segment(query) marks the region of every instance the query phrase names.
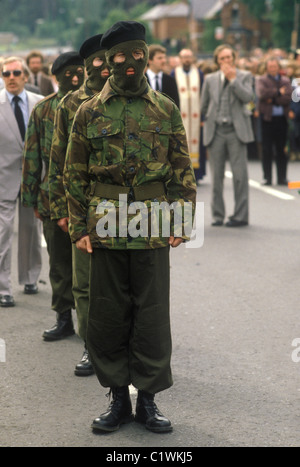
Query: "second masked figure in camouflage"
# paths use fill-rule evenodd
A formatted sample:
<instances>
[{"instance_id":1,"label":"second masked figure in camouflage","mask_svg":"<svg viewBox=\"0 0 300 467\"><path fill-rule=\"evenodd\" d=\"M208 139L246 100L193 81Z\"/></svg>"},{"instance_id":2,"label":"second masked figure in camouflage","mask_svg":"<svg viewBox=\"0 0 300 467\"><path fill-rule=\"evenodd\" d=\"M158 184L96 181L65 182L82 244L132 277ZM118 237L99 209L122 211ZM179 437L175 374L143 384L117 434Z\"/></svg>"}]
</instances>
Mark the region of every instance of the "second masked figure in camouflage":
<instances>
[{"instance_id":1,"label":"second masked figure in camouflage","mask_svg":"<svg viewBox=\"0 0 300 467\"><path fill-rule=\"evenodd\" d=\"M185 132L178 107L167 97L151 89L144 75L148 54L143 24L130 21L121 21L112 26L102 37L101 45L108 48L106 55L112 74L100 93L80 106L74 120L67 151L64 177L70 217L69 228L72 241L77 247L91 255L90 284L90 300L87 335L87 346L95 372L101 385L111 388L113 398L108 410L93 421L92 429L109 432L117 430L121 424L133 420L132 407L128 387L131 383L138 391L135 419L154 432L172 431L171 422L160 413L154 401L154 395L172 386L171 360L171 338L169 308L169 248L178 246L183 240L179 236L158 234L152 236L148 231L135 235L146 219L127 217L128 210L133 208L151 213L151 203L188 203L194 211L196 196L196 183L188 151ZM117 223L124 216L127 223ZM110 225L110 230L105 233L105 224ZM134 223L140 227L129 229Z\"/></svg>"},{"instance_id":2,"label":"second masked figure in camouflage","mask_svg":"<svg viewBox=\"0 0 300 467\"><path fill-rule=\"evenodd\" d=\"M68 223L69 217L66 197L63 184L63 175L68 139L75 114L81 104L101 90L109 75L109 70L105 56L105 49L100 47L101 33L86 40L82 45L79 52L84 60L87 77L80 89L74 92L69 92L60 102L55 112L54 129L50 158L49 175L49 190L51 219L57 223L64 232L68 232ZM79 250L74 243L72 249L73 266L72 270L73 278L73 292L78 320L78 331L81 338L86 342L87 320L89 300L89 271L90 257ZM92 368L89 358L88 352L85 344L85 349L81 361L75 366L75 374L80 376L91 374Z\"/></svg>"},{"instance_id":3,"label":"second masked figure in camouflage","mask_svg":"<svg viewBox=\"0 0 300 467\"><path fill-rule=\"evenodd\" d=\"M21 191L23 206L33 206L36 216L42 220L45 239L49 256L49 276L52 289L52 309L56 311L57 318L56 323L51 329L45 331L43 335L44 340L53 341L75 334L71 311L74 306L74 300L72 290L72 260L71 243L68 233L63 232L50 218L48 173L50 153L53 133L55 109L64 95L79 88L84 79L84 63L82 57L76 52L68 52L60 55L53 63L52 72L56 77L59 87L58 92L47 96L34 107L30 117L25 143Z\"/></svg>"}]
</instances>

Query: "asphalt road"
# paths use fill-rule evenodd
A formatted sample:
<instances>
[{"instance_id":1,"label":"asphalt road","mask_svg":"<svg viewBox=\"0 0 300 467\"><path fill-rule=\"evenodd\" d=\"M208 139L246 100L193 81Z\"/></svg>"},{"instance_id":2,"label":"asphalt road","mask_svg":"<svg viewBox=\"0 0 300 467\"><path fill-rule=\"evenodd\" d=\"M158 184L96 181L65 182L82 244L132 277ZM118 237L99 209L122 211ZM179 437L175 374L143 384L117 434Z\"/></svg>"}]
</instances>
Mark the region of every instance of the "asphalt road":
<instances>
[{"instance_id":1,"label":"asphalt road","mask_svg":"<svg viewBox=\"0 0 300 467\"><path fill-rule=\"evenodd\" d=\"M172 364L174 381L172 388L157 395L156 402L163 413L171 419L174 429L172 433L159 435L146 431L143 426L135 423L124 426L116 433L95 435L90 428L91 421L107 408L108 400L105 395L108 391L100 386L95 376L84 378L76 377L73 371L82 354L83 346L77 335L54 343L42 341L42 331L55 323L55 313L50 310L51 294L48 276L48 261L46 249L43 250L43 269L39 285L40 293L35 296L26 296L16 280L16 237L14 241L13 267L15 308L0 310L0 338L5 341L6 359L0 363L0 446L39 447L105 447L114 449L149 447L153 449L211 447L300 446L299 417L300 373L300 324L299 301L300 251L300 196L297 190L274 186L272 191L260 188L261 169L259 161L249 161L250 184L250 226L241 228L211 227L209 171L198 191L198 201L204 204L205 241L201 248L180 247L171 251L171 305L173 344ZM232 214L233 197L230 173L226 174L224 193L228 215ZM300 162L292 162L289 167L289 180L300 180ZM136 396L132 388L133 405ZM291 199L281 199L286 194Z\"/></svg>"}]
</instances>

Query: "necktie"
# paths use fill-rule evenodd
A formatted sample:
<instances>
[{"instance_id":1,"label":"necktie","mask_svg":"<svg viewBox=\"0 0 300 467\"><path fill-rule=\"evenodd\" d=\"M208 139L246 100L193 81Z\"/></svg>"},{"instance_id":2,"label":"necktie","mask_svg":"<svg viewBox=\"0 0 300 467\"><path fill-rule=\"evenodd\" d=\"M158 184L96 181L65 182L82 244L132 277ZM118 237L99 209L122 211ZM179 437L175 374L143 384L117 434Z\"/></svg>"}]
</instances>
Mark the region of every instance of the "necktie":
<instances>
[{"instance_id":1,"label":"necktie","mask_svg":"<svg viewBox=\"0 0 300 467\"><path fill-rule=\"evenodd\" d=\"M224 83L224 88L228 85L229 81L225 76Z\"/></svg>"},{"instance_id":2,"label":"necktie","mask_svg":"<svg viewBox=\"0 0 300 467\"><path fill-rule=\"evenodd\" d=\"M14 96L13 100L14 102L15 110L14 108L15 115L19 128L22 139L24 142L25 134L25 126L23 114L21 109L19 105L19 101L21 100L18 96Z\"/></svg>"},{"instance_id":3,"label":"necktie","mask_svg":"<svg viewBox=\"0 0 300 467\"><path fill-rule=\"evenodd\" d=\"M35 86L39 86L38 85L37 75L34 75L34 82Z\"/></svg>"},{"instance_id":4,"label":"necktie","mask_svg":"<svg viewBox=\"0 0 300 467\"><path fill-rule=\"evenodd\" d=\"M155 77L155 89L158 91L160 91L159 83L159 79L157 74Z\"/></svg>"}]
</instances>

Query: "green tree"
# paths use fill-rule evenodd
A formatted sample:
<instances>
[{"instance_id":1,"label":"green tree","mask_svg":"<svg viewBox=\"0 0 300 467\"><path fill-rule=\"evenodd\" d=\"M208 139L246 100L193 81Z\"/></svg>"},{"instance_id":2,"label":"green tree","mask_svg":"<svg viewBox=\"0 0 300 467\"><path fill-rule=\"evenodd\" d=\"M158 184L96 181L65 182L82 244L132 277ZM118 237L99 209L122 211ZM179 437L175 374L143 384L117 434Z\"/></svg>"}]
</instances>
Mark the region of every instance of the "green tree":
<instances>
[{"instance_id":1,"label":"green tree","mask_svg":"<svg viewBox=\"0 0 300 467\"><path fill-rule=\"evenodd\" d=\"M295 3L294 0L289 2L289 7L286 0L273 0L272 11L272 19L273 27L272 32L273 42L273 46L282 48L289 49L291 44L291 33L294 28L294 7Z\"/></svg>"},{"instance_id":2,"label":"green tree","mask_svg":"<svg viewBox=\"0 0 300 467\"><path fill-rule=\"evenodd\" d=\"M242 2L248 6L249 12L252 15L257 18L261 18L262 17L268 12L267 3L265 0L241 0Z\"/></svg>"}]
</instances>

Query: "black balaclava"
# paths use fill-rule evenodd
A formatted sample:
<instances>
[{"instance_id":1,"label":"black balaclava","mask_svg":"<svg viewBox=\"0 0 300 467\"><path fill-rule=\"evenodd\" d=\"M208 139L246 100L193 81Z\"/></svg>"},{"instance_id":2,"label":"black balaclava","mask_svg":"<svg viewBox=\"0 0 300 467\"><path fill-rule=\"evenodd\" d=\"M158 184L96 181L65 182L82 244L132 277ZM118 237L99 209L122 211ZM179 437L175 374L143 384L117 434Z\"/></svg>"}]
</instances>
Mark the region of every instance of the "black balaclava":
<instances>
[{"instance_id":1,"label":"black balaclava","mask_svg":"<svg viewBox=\"0 0 300 467\"><path fill-rule=\"evenodd\" d=\"M103 34L98 34L91 37L84 41L80 48L79 53L84 60L88 77L86 83L88 88L93 91L97 92L101 91L104 85L107 80L109 75L104 77L100 75L105 69L109 70L105 54L106 48L101 47L100 44ZM104 62L98 66L93 63L96 58L98 58Z\"/></svg>"},{"instance_id":2,"label":"black balaclava","mask_svg":"<svg viewBox=\"0 0 300 467\"><path fill-rule=\"evenodd\" d=\"M67 94L70 91L74 91L78 89L83 84L84 78L84 67L80 65L68 65L63 67L57 72L56 77L58 82L59 90L63 95ZM73 85L72 80L75 75L78 77L78 85ZM67 77L66 72L70 72Z\"/></svg>"},{"instance_id":3,"label":"black balaclava","mask_svg":"<svg viewBox=\"0 0 300 467\"><path fill-rule=\"evenodd\" d=\"M106 55L108 63L111 68L112 75L109 79L111 86L118 94L128 96L137 96L142 94L146 91L148 84L145 75L145 71L148 60L148 48L145 41L145 35L146 31L144 26L140 23L133 21L120 21L116 23L103 34L100 46L107 49ZM125 61L121 63L114 63L113 58L116 53L125 53ZM136 61L132 54L135 49L142 49L144 53L144 57ZM127 75L126 70L131 67L135 70L134 75Z\"/></svg>"},{"instance_id":4,"label":"black balaclava","mask_svg":"<svg viewBox=\"0 0 300 467\"><path fill-rule=\"evenodd\" d=\"M105 50L100 50L95 52L91 55L85 59L86 70L88 77L87 82L87 86L92 90L97 92L101 91L104 85L108 78L108 76L102 78L101 73L106 67L109 71L109 67L107 61L106 62ZM98 67L94 66L93 62L95 58L99 58L103 60L103 64Z\"/></svg>"},{"instance_id":5,"label":"black balaclava","mask_svg":"<svg viewBox=\"0 0 300 467\"><path fill-rule=\"evenodd\" d=\"M73 91L77 89L82 85L84 78L84 61L78 52L72 51L60 54L55 60L52 66L51 71L53 75L55 75L59 85L59 93L64 95L71 90ZM78 85L74 86L72 83L72 79L74 75L78 75ZM67 71L69 72L69 76L65 76Z\"/></svg>"},{"instance_id":6,"label":"black balaclava","mask_svg":"<svg viewBox=\"0 0 300 467\"><path fill-rule=\"evenodd\" d=\"M148 48L145 42L140 40L135 40L131 41L127 41L119 44L113 47L109 50L106 53L107 60L111 70L112 75L110 79L110 83L113 89L119 94L127 96L136 96L144 93L148 85L144 74L148 59ZM114 55L121 52L125 54L125 61L121 63L115 63L113 60ZM137 60L133 57L132 52L137 49L142 49L144 53L144 57ZM133 68L136 74L127 76L125 71L129 68Z\"/></svg>"}]
</instances>

